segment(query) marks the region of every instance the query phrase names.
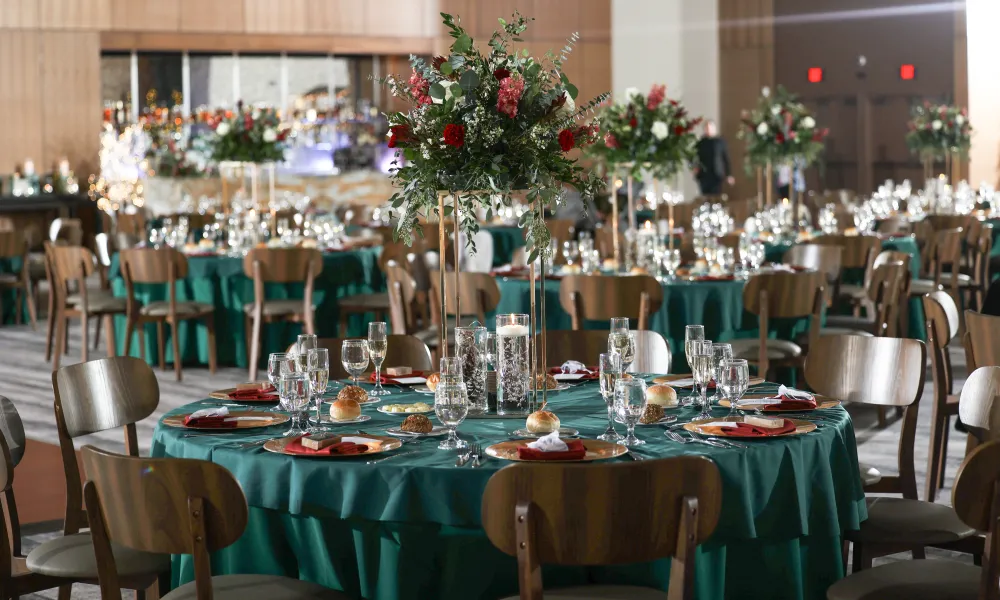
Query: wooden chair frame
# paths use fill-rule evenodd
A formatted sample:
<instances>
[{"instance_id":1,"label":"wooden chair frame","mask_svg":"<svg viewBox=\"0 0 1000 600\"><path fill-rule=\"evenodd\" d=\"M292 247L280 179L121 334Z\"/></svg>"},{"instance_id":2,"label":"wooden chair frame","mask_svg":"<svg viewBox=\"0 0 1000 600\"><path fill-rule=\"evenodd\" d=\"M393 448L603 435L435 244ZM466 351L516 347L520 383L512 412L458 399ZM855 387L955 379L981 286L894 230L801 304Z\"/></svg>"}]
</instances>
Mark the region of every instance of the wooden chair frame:
<instances>
[{"instance_id":1,"label":"wooden chair frame","mask_svg":"<svg viewBox=\"0 0 1000 600\"><path fill-rule=\"evenodd\" d=\"M759 337L758 342L758 356L756 360L748 360L749 363L756 366L759 374L764 378L771 367L801 367L804 363L806 354L786 360L772 360L768 358L767 347L769 328L769 319L774 318L791 318L808 316L810 320L808 339L810 349L820 334L825 294L822 282L823 274L816 272L805 272L801 273L782 273L758 274L750 277L744 290L744 306L747 311L758 316ZM790 293L784 298L791 298L793 302L799 303L798 294L804 290L798 288L804 280L812 281L813 296L809 313L797 309L781 310L772 315L771 302L768 293L768 288L786 290ZM774 279L775 285L758 285L766 279Z\"/></svg>"},{"instance_id":2,"label":"wooden chair frame","mask_svg":"<svg viewBox=\"0 0 1000 600\"><path fill-rule=\"evenodd\" d=\"M953 370L947 346L959 333L959 311L950 295L942 291L937 291L922 298L932 374L933 390L930 440L925 498L930 502L934 502L938 490L943 487L950 417L958 415L959 399L953 392Z\"/></svg>"},{"instance_id":3,"label":"wooden chair frame","mask_svg":"<svg viewBox=\"0 0 1000 600\"><path fill-rule=\"evenodd\" d=\"M628 317L635 325L636 330L649 330L651 315L659 310L663 301L663 290L661 284L654 278L648 275L638 275L627 277L596 275L570 275L562 279L559 286L559 298L561 306L570 314L573 330L580 330L584 328L584 320L605 320L615 317Z\"/></svg>"},{"instance_id":4,"label":"wooden chair frame","mask_svg":"<svg viewBox=\"0 0 1000 600\"><path fill-rule=\"evenodd\" d=\"M0 279L0 289L12 288L16 291L15 306L15 324L21 324L23 319L23 312L26 303L32 329L37 330L36 300L30 276L29 261L29 244L27 238L18 232L12 231L0 231L0 259L21 258L21 271L15 279L6 281ZM0 301L0 315L2 315L2 301Z\"/></svg>"}]
</instances>

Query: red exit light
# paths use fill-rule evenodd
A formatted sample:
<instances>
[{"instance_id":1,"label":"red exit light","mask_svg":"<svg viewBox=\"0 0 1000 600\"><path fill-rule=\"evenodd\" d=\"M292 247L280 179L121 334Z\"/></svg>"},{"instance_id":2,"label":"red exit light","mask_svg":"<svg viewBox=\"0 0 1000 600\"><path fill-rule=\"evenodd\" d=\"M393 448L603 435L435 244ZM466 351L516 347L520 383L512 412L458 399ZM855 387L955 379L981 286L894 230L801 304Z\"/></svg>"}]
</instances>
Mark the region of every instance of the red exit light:
<instances>
[{"instance_id":1,"label":"red exit light","mask_svg":"<svg viewBox=\"0 0 1000 600\"><path fill-rule=\"evenodd\" d=\"M913 80L915 77L915 66L911 64L904 64L900 66L899 72L901 80Z\"/></svg>"},{"instance_id":2,"label":"red exit light","mask_svg":"<svg viewBox=\"0 0 1000 600\"><path fill-rule=\"evenodd\" d=\"M823 81L823 69L819 67L812 67L808 69L807 76L809 83L818 83Z\"/></svg>"}]
</instances>

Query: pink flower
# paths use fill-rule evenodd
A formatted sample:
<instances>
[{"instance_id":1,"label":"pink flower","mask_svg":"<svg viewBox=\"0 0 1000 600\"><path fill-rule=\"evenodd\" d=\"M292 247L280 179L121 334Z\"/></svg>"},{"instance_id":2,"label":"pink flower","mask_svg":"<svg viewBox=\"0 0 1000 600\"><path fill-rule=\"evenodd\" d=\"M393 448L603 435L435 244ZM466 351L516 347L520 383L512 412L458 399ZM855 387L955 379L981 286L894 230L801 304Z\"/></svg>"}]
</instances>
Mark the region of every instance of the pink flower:
<instances>
[{"instance_id":1,"label":"pink flower","mask_svg":"<svg viewBox=\"0 0 1000 600\"><path fill-rule=\"evenodd\" d=\"M612 149L617 149L619 146L618 140L616 138L611 132L607 132L604 137L604 143L607 148Z\"/></svg>"},{"instance_id":2,"label":"pink flower","mask_svg":"<svg viewBox=\"0 0 1000 600\"><path fill-rule=\"evenodd\" d=\"M651 89L647 97L647 109L654 110L662 103L665 98L665 85L658 85L654 84Z\"/></svg>"},{"instance_id":3,"label":"pink flower","mask_svg":"<svg viewBox=\"0 0 1000 600\"><path fill-rule=\"evenodd\" d=\"M518 103L523 92L525 84L522 78L514 76L510 76L501 80L497 103L497 111L511 118L515 118L517 114Z\"/></svg>"},{"instance_id":4,"label":"pink flower","mask_svg":"<svg viewBox=\"0 0 1000 600\"><path fill-rule=\"evenodd\" d=\"M429 92L430 83L418 73L414 70L408 81L410 95L418 105L432 104L432 100L428 94Z\"/></svg>"}]
</instances>

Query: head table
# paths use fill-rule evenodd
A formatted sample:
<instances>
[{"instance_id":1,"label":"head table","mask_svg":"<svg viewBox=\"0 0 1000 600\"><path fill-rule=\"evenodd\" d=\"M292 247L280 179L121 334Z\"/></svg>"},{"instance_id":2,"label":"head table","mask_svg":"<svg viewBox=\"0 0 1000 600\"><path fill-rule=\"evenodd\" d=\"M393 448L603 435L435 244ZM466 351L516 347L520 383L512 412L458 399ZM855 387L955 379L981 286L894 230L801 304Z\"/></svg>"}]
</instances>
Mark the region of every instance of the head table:
<instances>
[{"instance_id":1,"label":"head table","mask_svg":"<svg viewBox=\"0 0 1000 600\"><path fill-rule=\"evenodd\" d=\"M369 599L446 599L495 598L517 593L516 560L493 548L482 529L479 509L489 476L510 463L488 457L481 468L455 467L456 453L437 449L439 437L408 443L396 451L409 454L371 465L359 457L323 458L283 456L255 447L241 450L233 442L280 436L287 424L252 435L226 432L190 436L161 422L155 430L152 455L204 459L228 468L241 483L250 507L249 525L237 543L213 555L213 573L269 573L302 578ZM637 426L637 435L648 442L638 450L647 459L693 454L706 455L718 465L724 486L718 529L697 552L695 584L700 600L773 597L823 599L827 586L843 576L840 539L844 531L856 529L867 516L857 461L854 433L848 413L839 407L827 410L819 428L807 434L776 439L746 441L747 449L722 449L667 440L662 426ZM667 589L669 559L654 562L610 567L569 568L545 567L544 577L547 587L592 582L633 583ZM606 410L595 381L550 395L549 409L585 437L594 438L606 427ZM509 432L524 425L523 419L468 419L458 428L461 438L487 445L508 439ZM372 419L360 425L340 425L336 430L379 434L402 421L403 415L383 415L371 403L362 410ZM173 585L192 580L193 568L190 557L174 557ZM394 389L382 403L432 401L430 396ZM205 400L176 410L172 415L212 405L219 401ZM694 409L669 410L683 421L695 417ZM631 461L626 455L612 460Z\"/></svg>"}]
</instances>

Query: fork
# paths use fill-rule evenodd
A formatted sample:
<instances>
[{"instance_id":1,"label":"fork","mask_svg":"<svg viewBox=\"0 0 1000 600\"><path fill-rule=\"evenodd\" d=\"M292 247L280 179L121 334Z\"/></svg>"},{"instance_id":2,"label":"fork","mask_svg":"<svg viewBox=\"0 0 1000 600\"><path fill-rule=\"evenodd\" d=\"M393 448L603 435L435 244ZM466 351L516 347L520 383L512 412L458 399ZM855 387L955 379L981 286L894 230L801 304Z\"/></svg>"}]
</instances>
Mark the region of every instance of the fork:
<instances>
[{"instance_id":1,"label":"fork","mask_svg":"<svg viewBox=\"0 0 1000 600\"><path fill-rule=\"evenodd\" d=\"M698 440L706 440L729 446L733 448L746 449L747 445L715 437L706 437L693 431L687 431L692 438Z\"/></svg>"},{"instance_id":2,"label":"fork","mask_svg":"<svg viewBox=\"0 0 1000 600\"><path fill-rule=\"evenodd\" d=\"M705 439L695 438L685 438L673 431L667 430L665 433L667 437L676 442L683 444L697 443L718 448L728 448L728 447L720 443Z\"/></svg>"},{"instance_id":3,"label":"fork","mask_svg":"<svg viewBox=\"0 0 1000 600\"><path fill-rule=\"evenodd\" d=\"M481 466L480 460L482 452L482 447L480 443L476 443L472 445L472 461L471 468L477 468Z\"/></svg>"}]
</instances>

